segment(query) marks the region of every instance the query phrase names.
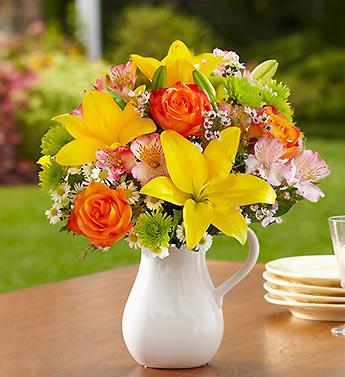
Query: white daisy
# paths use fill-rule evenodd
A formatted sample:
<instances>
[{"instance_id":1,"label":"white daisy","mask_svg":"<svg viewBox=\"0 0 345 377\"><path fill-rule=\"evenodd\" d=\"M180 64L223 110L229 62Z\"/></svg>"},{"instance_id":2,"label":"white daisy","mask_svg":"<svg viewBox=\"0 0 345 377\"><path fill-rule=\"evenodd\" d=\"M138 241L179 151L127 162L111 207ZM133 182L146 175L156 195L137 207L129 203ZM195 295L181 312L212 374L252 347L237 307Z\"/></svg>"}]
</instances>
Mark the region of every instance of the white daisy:
<instances>
[{"instance_id":1,"label":"white daisy","mask_svg":"<svg viewBox=\"0 0 345 377\"><path fill-rule=\"evenodd\" d=\"M141 249L143 254L148 257L154 257L152 258L158 257L161 259L163 259L169 255L169 252L167 247L157 247L154 249L153 249L142 247Z\"/></svg>"},{"instance_id":2,"label":"white daisy","mask_svg":"<svg viewBox=\"0 0 345 377\"><path fill-rule=\"evenodd\" d=\"M61 211L61 207L56 203L54 203L52 207L49 209L45 211L45 215L46 215L50 222L50 224L55 224L61 221L62 215Z\"/></svg>"},{"instance_id":3,"label":"white daisy","mask_svg":"<svg viewBox=\"0 0 345 377\"><path fill-rule=\"evenodd\" d=\"M176 230L176 236L179 241L183 243L186 241L185 232L184 226L181 224L182 225L177 225Z\"/></svg>"},{"instance_id":4,"label":"white daisy","mask_svg":"<svg viewBox=\"0 0 345 377\"><path fill-rule=\"evenodd\" d=\"M125 191L129 204L135 204L138 200L140 196L139 191L138 191L136 186L135 185L132 181L128 182L123 181L118 187Z\"/></svg>"},{"instance_id":5,"label":"white daisy","mask_svg":"<svg viewBox=\"0 0 345 377\"><path fill-rule=\"evenodd\" d=\"M203 236L199 242L199 244L194 248L198 251L205 252L209 250L212 245L213 237L206 232L205 232Z\"/></svg>"},{"instance_id":6,"label":"white daisy","mask_svg":"<svg viewBox=\"0 0 345 377\"><path fill-rule=\"evenodd\" d=\"M67 198L70 192L71 188L69 184L67 183L63 183L65 184L61 184L56 190L51 191L51 196L54 202L60 202Z\"/></svg>"},{"instance_id":7,"label":"white daisy","mask_svg":"<svg viewBox=\"0 0 345 377\"><path fill-rule=\"evenodd\" d=\"M88 182L90 179L90 177L92 173L92 171L95 167L96 166L92 163L89 163L82 165L81 169L82 173Z\"/></svg>"},{"instance_id":8,"label":"white daisy","mask_svg":"<svg viewBox=\"0 0 345 377\"><path fill-rule=\"evenodd\" d=\"M85 190L85 187L83 183L75 183L73 186L73 190L75 193L76 194L77 194Z\"/></svg>"},{"instance_id":9,"label":"white daisy","mask_svg":"<svg viewBox=\"0 0 345 377\"><path fill-rule=\"evenodd\" d=\"M144 204L145 202L147 208L151 210L156 210L160 208L162 206L163 202L162 200L149 196L147 196L144 201Z\"/></svg>"},{"instance_id":10,"label":"white daisy","mask_svg":"<svg viewBox=\"0 0 345 377\"><path fill-rule=\"evenodd\" d=\"M93 181L98 182L109 183L113 181L108 172L106 169L103 169L96 167L92 169L91 174L90 176Z\"/></svg>"},{"instance_id":11,"label":"white daisy","mask_svg":"<svg viewBox=\"0 0 345 377\"><path fill-rule=\"evenodd\" d=\"M140 248L140 243L138 239L138 238L132 230L131 233L130 231L125 239L128 243L129 247L133 249L137 249Z\"/></svg>"}]
</instances>

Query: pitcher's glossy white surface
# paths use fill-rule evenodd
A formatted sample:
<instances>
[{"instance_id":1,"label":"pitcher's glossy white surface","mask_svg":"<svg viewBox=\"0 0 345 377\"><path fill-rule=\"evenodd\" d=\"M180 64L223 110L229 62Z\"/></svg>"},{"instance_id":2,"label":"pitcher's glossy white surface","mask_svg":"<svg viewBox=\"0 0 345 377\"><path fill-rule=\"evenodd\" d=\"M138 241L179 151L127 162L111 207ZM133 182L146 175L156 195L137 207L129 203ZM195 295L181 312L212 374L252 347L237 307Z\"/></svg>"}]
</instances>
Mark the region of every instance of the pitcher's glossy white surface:
<instances>
[{"instance_id":1,"label":"pitcher's glossy white surface","mask_svg":"<svg viewBox=\"0 0 345 377\"><path fill-rule=\"evenodd\" d=\"M215 288L209 275L206 262L205 253L173 248L169 249L170 255L164 259L149 257L142 255L138 273L134 284L125 307L122 324L124 340L129 351L137 362L145 366L156 368L190 368L204 365L209 362L219 348L222 339L224 322L221 306L224 294L246 276L255 265L259 250L258 241L253 231L249 230L248 238L249 254L247 261L240 271L217 288Z\"/></svg>"}]
</instances>

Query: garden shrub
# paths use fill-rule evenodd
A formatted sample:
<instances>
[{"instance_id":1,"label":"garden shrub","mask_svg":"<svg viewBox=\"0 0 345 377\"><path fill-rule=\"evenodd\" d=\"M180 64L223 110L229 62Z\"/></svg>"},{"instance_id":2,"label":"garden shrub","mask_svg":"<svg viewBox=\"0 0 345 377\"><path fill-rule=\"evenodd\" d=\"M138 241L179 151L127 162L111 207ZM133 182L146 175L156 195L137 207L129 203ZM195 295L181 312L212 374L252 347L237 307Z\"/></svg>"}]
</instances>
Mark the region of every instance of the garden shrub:
<instances>
[{"instance_id":1,"label":"garden shrub","mask_svg":"<svg viewBox=\"0 0 345 377\"><path fill-rule=\"evenodd\" d=\"M112 33L109 37L112 41L112 50L107 52L111 62L115 64L119 64L127 61L130 54L134 52L140 55L161 58L165 55L166 49L174 40L179 39L186 43L189 46L197 46L197 52L205 52L217 46L211 31L208 26L195 16L182 15L169 6L161 6L157 7L145 5L138 7L127 7L123 11L114 21L114 26L112 29Z\"/></svg>"}]
</instances>

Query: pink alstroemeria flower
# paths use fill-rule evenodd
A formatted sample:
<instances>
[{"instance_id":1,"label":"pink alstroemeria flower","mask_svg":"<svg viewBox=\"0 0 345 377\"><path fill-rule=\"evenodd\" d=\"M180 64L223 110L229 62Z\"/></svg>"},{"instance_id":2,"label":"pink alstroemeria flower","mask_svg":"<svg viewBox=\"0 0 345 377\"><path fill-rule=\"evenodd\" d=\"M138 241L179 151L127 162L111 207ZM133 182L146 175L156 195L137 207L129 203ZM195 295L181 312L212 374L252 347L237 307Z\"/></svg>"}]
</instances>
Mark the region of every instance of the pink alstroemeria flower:
<instances>
[{"instance_id":1,"label":"pink alstroemeria flower","mask_svg":"<svg viewBox=\"0 0 345 377\"><path fill-rule=\"evenodd\" d=\"M249 155L246 162L246 173L258 176L264 179L273 186L280 186L289 171L286 165L287 159L283 159L282 157L284 153L284 148L279 139L271 137L261 137L256 143L254 147L254 155Z\"/></svg>"},{"instance_id":2,"label":"pink alstroemeria flower","mask_svg":"<svg viewBox=\"0 0 345 377\"><path fill-rule=\"evenodd\" d=\"M97 91L106 92L108 88L114 90L120 94L126 102L129 98L129 92L134 89L134 86L136 81L136 77L134 74L134 70L131 62L126 63L128 64L123 64L116 66L111 67L109 72L96 80L95 84L93 85L93 89ZM72 115L82 118L82 109L81 104L69 113Z\"/></svg>"},{"instance_id":3,"label":"pink alstroemeria flower","mask_svg":"<svg viewBox=\"0 0 345 377\"><path fill-rule=\"evenodd\" d=\"M94 89L100 91L104 91L108 88L112 89L119 93L125 100L128 99L128 95L130 91L134 89L134 85L136 81L136 76L134 75L134 71L131 61L126 64L122 64L117 66L112 66L107 74L98 79L94 85Z\"/></svg>"},{"instance_id":4,"label":"pink alstroemeria flower","mask_svg":"<svg viewBox=\"0 0 345 377\"><path fill-rule=\"evenodd\" d=\"M141 185L144 185L151 180L159 176L168 176L167 168L159 135L158 133L151 133L153 134L146 135L139 137L131 143L131 150L134 154L136 158L140 161L136 163L131 172L134 177L139 181Z\"/></svg>"},{"instance_id":5,"label":"pink alstroemeria flower","mask_svg":"<svg viewBox=\"0 0 345 377\"><path fill-rule=\"evenodd\" d=\"M314 184L330 174L330 169L326 162L322 159L318 153L311 150L304 150L296 156L291 161L288 172L285 176L286 181L289 186L297 187L297 193L306 199L312 202L316 202L325 196L318 186Z\"/></svg>"},{"instance_id":6,"label":"pink alstroemeria flower","mask_svg":"<svg viewBox=\"0 0 345 377\"><path fill-rule=\"evenodd\" d=\"M97 167L108 171L109 176L112 180L116 180L120 179L121 175L126 172L126 173L130 173L136 162L136 160L130 148L125 146L121 146L113 150L101 150L96 152L96 156L97 160L96 165Z\"/></svg>"}]
</instances>

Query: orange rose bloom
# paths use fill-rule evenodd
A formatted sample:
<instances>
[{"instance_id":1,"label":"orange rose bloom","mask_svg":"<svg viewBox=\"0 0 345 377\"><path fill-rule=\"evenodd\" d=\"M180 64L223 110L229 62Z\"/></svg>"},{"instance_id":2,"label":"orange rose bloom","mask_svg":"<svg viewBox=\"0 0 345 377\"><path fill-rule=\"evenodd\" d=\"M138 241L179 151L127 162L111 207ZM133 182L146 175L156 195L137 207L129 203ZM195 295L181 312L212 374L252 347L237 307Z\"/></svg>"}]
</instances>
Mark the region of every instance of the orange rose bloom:
<instances>
[{"instance_id":1,"label":"orange rose bloom","mask_svg":"<svg viewBox=\"0 0 345 377\"><path fill-rule=\"evenodd\" d=\"M198 132L203 122L203 111L207 111L211 109L210 101L205 93L195 84L186 85L181 82L177 82L171 87L151 91L150 102L150 110L154 119L164 130L169 129L174 130L185 137L194 134Z\"/></svg>"},{"instance_id":2,"label":"orange rose bloom","mask_svg":"<svg viewBox=\"0 0 345 377\"><path fill-rule=\"evenodd\" d=\"M286 151L282 157L291 158L297 153L299 143L299 139L302 135L298 128L287 118L283 115L273 106L265 106L257 111L257 115L263 115L264 113L268 115L269 119L267 123L260 122L260 123L252 125L249 132L249 138L258 138L266 134L270 135L280 140L280 141L286 149Z\"/></svg>"},{"instance_id":3,"label":"orange rose bloom","mask_svg":"<svg viewBox=\"0 0 345 377\"><path fill-rule=\"evenodd\" d=\"M93 245L100 247L109 247L123 237L131 228L131 207L127 201L125 192L121 189L111 189L103 183L99 183L93 182L83 191L78 194L74 202L74 207L67 223L67 228L76 233L81 234L87 237Z\"/></svg>"}]
</instances>

